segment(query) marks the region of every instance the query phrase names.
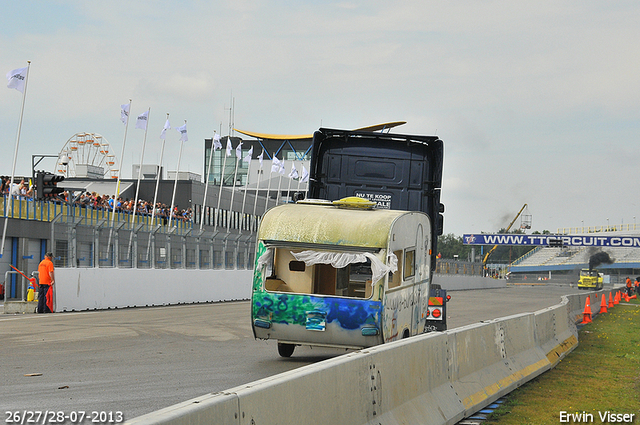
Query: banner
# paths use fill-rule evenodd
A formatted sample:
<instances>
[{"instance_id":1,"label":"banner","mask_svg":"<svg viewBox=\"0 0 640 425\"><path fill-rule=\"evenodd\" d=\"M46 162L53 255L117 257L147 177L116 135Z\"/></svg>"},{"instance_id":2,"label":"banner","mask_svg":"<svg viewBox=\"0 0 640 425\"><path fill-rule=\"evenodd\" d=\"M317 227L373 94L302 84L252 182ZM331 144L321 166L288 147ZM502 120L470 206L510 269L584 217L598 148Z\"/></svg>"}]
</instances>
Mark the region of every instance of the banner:
<instances>
[{"instance_id":1,"label":"banner","mask_svg":"<svg viewBox=\"0 0 640 425\"><path fill-rule=\"evenodd\" d=\"M146 130L148 121L149 109L141 114L137 117L136 126L137 130L138 129Z\"/></svg>"},{"instance_id":2,"label":"banner","mask_svg":"<svg viewBox=\"0 0 640 425\"><path fill-rule=\"evenodd\" d=\"M640 237L634 236L607 236L585 235L535 235L513 234L466 234L462 236L464 245L501 245L524 246L580 246L611 247L640 247Z\"/></svg>"},{"instance_id":3,"label":"banner","mask_svg":"<svg viewBox=\"0 0 640 425\"><path fill-rule=\"evenodd\" d=\"M24 88L25 84L28 67L16 69L7 73L7 78L8 82L7 87L9 88L13 88L21 92L24 92Z\"/></svg>"}]
</instances>

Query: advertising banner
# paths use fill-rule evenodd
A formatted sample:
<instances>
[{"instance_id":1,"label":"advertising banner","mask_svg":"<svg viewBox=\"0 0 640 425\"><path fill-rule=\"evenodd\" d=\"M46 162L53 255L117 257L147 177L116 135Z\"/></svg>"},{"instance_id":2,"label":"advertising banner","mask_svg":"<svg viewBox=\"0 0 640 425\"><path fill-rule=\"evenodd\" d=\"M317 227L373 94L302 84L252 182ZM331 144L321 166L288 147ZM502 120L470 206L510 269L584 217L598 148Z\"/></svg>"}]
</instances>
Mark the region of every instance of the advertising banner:
<instances>
[{"instance_id":1,"label":"advertising banner","mask_svg":"<svg viewBox=\"0 0 640 425\"><path fill-rule=\"evenodd\" d=\"M514 234L465 234L463 237L463 243L467 245L503 245L526 246L584 246L607 247L640 247L640 237L636 236L607 236L585 235L536 235Z\"/></svg>"}]
</instances>

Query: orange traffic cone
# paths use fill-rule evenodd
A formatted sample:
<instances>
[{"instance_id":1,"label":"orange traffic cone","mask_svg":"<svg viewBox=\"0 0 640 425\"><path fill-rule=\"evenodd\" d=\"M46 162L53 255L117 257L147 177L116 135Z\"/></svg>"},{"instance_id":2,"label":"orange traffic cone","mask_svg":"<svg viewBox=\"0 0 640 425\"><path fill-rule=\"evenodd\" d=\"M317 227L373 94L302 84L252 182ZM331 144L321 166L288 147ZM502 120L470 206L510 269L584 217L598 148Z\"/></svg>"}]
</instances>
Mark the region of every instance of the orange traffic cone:
<instances>
[{"instance_id":1,"label":"orange traffic cone","mask_svg":"<svg viewBox=\"0 0 640 425\"><path fill-rule=\"evenodd\" d=\"M583 314L583 320L580 324L587 324L592 322L591 317L592 314L590 306L590 298L591 297L587 296L585 304L585 308Z\"/></svg>"},{"instance_id":2,"label":"orange traffic cone","mask_svg":"<svg viewBox=\"0 0 640 425\"><path fill-rule=\"evenodd\" d=\"M599 313L601 314L603 313L607 313L607 308L606 295L604 294L602 294L600 309Z\"/></svg>"},{"instance_id":3,"label":"orange traffic cone","mask_svg":"<svg viewBox=\"0 0 640 425\"><path fill-rule=\"evenodd\" d=\"M620 295L619 291L617 291L615 296L614 299L614 305L615 305L619 304L620 300Z\"/></svg>"},{"instance_id":4,"label":"orange traffic cone","mask_svg":"<svg viewBox=\"0 0 640 425\"><path fill-rule=\"evenodd\" d=\"M623 294L623 295L625 302L629 302L629 297L626 291Z\"/></svg>"},{"instance_id":5,"label":"orange traffic cone","mask_svg":"<svg viewBox=\"0 0 640 425\"><path fill-rule=\"evenodd\" d=\"M611 292L609 294L609 302L608 306L609 308L613 308L614 306L613 300Z\"/></svg>"}]
</instances>

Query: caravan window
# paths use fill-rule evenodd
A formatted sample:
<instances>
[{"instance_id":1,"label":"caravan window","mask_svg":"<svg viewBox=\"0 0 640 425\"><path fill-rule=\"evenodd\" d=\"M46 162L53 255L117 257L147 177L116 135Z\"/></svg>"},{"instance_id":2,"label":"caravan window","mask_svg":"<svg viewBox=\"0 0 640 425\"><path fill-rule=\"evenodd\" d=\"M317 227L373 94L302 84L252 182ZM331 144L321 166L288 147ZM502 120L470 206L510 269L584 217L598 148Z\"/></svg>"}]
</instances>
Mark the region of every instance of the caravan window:
<instances>
[{"instance_id":1,"label":"caravan window","mask_svg":"<svg viewBox=\"0 0 640 425\"><path fill-rule=\"evenodd\" d=\"M404 270L403 278L406 280L414 276L415 274L415 249L405 251L404 264L403 270Z\"/></svg>"},{"instance_id":2,"label":"caravan window","mask_svg":"<svg viewBox=\"0 0 640 425\"><path fill-rule=\"evenodd\" d=\"M267 276L265 283L265 289L269 291L340 296L344 297L369 298L372 293L372 280L373 276L371 260L367 259L363 262L344 262L344 267L336 267L332 264L320 263L311 264L311 260L302 261L294 257L302 251L285 248L274 248L273 269ZM331 253L335 255L342 255L339 253Z\"/></svg>"},{"instance_id":3,"label":"caravan window","mask_svg":"<svg viewBox=\"0 0 640 425\"><path fill-rule=\"evenodd\" d=\"M398 258L398 269L395 273L391 274L389 278L388 285L389 289L397 287L401 285L402 281L403 259L404 258L402 250L394 251L394 255Z\"/></svg>"}]
</instances>

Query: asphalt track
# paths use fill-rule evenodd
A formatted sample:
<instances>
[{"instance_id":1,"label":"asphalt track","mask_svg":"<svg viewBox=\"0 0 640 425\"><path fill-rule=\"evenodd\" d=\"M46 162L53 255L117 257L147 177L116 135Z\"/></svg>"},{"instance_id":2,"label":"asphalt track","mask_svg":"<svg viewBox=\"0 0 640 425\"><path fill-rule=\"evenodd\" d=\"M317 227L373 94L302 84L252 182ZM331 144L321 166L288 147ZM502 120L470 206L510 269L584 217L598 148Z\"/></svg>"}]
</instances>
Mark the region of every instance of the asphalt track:
<instances>
[{"instance_id":1,"label":"asphalt track","mask_svg":"<svg viewBox=\"0 0 640 425\"><path fill-rule=\"evenodd\" d=\"M6 423L7 411L117 412L123 412L124 418L129 419L205 394L227 389L342 354L344 350L321 348L297 347L292 358L286 359L278 357L275 341L254 341L249 319L249 302L223 303L33 315L0 315L0 410ZM524 312L531 312L557 304L561 295L578 292L576 287L547 285L511 285L501 289L461 291L451 292L452 298L448 307L449 329Z\"/></svg>"}]
</instances>

